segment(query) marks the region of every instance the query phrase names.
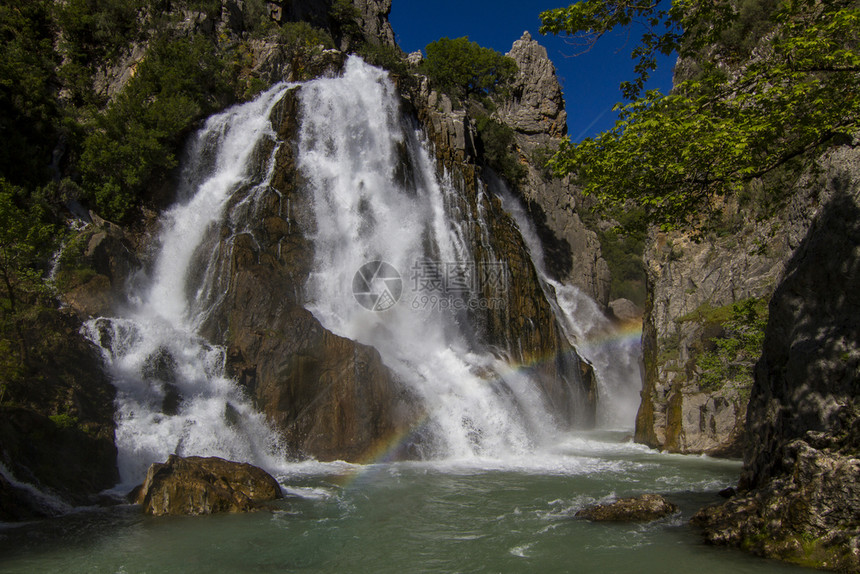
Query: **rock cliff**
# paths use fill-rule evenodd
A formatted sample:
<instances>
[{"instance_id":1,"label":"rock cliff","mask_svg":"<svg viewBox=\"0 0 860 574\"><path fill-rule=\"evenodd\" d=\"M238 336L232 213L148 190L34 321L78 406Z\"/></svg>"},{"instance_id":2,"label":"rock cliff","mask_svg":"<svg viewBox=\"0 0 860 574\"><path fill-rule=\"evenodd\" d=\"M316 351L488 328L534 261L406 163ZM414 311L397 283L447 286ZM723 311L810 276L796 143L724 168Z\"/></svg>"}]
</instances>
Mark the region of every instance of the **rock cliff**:
<instances>
[{"instance_id":1,"label":"rock cliff","mask_svg":"<svg viewBox=\"0 0 860 574\"><path fill-rule=\"evenodd\" d=\"M745 412L753 381L752 368L757 359L767 315L767 304L790 257L799 245L828 192L826 185L809 175L786 187L767 187L764 193L786 198L784 204L763 216L756 214L755 199L727 202L724 224L703 237L694 237L688 232L650 232L645 254L648 294L643 333L644 387L636 424L636 441L674 452L740 457L743 453ZM821 169L828 170L831 160L824 160Z\"/></svg>"},{"instance_id":2,"label":"rock cliff","mask_svg":"<svg viewBox=\"0 0 860 574\"><path fill-rule=\"evenodd\" d=\"M561 87L545 48L532 38L527 31L515 42L508 54L518 65L518 72L511 88L511 94L501 104L497 113L499 119L514 129L521 163L528 168L526 179L517 189L528 209L544 248L546 268L556 279L574 284L605 307L609 301L610 272L608 266L602 257L597 235L583 224L578 214L582 210L587 210L590 206L568 177L561 179L549 177L542 165L556 148L567 130L566 123L567 114Z\"/></svg>"},{"instance_id":3,"label":"rock cliff","mask_svg":"<svg viewBox=\"0 0 860 574\"><path fill-rule=\"evenodd\" d=\"M746 424L745 464L739 487L743 494L722 506L703 509L694 521L703 527L708 542L740 546L758 554L834 570L860 571L860 488L856 479L860 470L860 432L857 398L860 387L860 188L860 155L857 148L847 146L830 151L821 162L823 169L813 177L820 192L821 207L805 237L786 265L784 275L772 298L762 354L757 364Z\"/></svg>"}]
</instances>

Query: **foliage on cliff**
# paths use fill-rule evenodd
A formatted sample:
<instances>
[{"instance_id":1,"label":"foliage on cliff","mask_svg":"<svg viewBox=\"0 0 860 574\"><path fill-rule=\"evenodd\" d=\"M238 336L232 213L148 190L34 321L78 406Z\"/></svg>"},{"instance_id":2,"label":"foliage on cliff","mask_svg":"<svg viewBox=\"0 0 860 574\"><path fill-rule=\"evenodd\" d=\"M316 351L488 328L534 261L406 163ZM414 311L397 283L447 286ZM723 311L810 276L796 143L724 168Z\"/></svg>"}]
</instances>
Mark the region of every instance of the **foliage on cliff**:
<instances>
[{"instance_id":1,"label":"foliage on cliff","mask_svg":"<svg viewBox=\"0 0 860 574\"><path fill-rule=\"evenodd\" d=\"M69 328L57 316L54 286L47 276L52 256L60 246L64 229L58 224L65 206L79 202L108 218L128 221L140 205L152 201L175 166L184 138L203 117L230 103L252 95L248 45L261 37L283 47L288 56L308 57L318 44L332 47L329 35L302 22L279 26L271 20L264 0L248 0L238 5L242 16L229 22L220 0L0 0L0 198L0 389L0 402L23 402L25 388L47 372L40 360Z\"/></svg>"},{"instance_id":2,"label":"foliage on cliff","mask_svg":"<svg viewBox=\"0 0 860 574\"><path fill-rule=\"evenodd\" d=\"M454 39L445 37L426 45L426 56L421 68L434 85L456 97L492 94L502 89L514 76L517 70L516 63L510 58L489 48L485 48L465 37Z\"/></svg>"},{"instance_id":3,"label":"foliage on cliff","mask_svg":"<svg viewBox=\"0 0 860 574\"><path fill-rule=\"evenodd\" d=\"M634 101L616 106L620 117L613 129L577 144L565 141L551 163L558 174L576 173L587 192L596 195L604 206L623 205L631 201L643 207L651 220L669 227L699 222L719 208L720 198L740 191L747 183L783 167L802 168L804 163L791 161L851 137L860 127L860 11L855 1L792 0L770 10L770 1L705 3L675 0L667 9L664 3L586 0L570 6L542 13L542 32L568 34L589 45L611 30L641 22L645 31L634 51L636 78L622 85L623 94ZM674 52L695 69L666 96L657 91L641 93L649 73L656 66L656 55ZM745 37L761 35L755 42L739 40Z\"/></svg>"},{"instance_id":4,"label":"foliage on cliff","mask_svg":"<svg viewBox=\"0 0 860 574\"><path fill-rule=\"evenodd\" d=\"M178 163L176 155L182 138L196 120L215 111L232 94L224 72L225 64L210 39L198 34L188 38L161 37L150 47L148 55L138 66L134 76L118 96L95 121L94 129L83 142L80 165L84 187L97 206L108 215L122 217L146 191L147 187L164 178Z\"/></svg>"},{"instance_id":5,"label":"foliage on cliff","mask_svg":"<svg viewBox=\"0 0 860 574\"><path fill-rule=\"evenodd\" d=\"M45 300L51 293L42 279L43 271L41 265L56 246L56 228L43 222L41 210L38 204L27 205L23 191L0 178L0 358L0 404L10 383L21 379L25 373L30 352L25 336L26 326L31 320L32 308Z\"/></svg>"},{"instance_id":6,"label":"foliage on cliff","mask_svg":"<svg viewBox=\"0 0 860 574\"><path fill-rule=\"evenodd\" d=\"M696 366L699 374L698 383L701 390L712 391L720 390L726 382L733 381L748 392L753 382L753 367L761 352L768 315L767 298L750 298L727 306L714 308L706 303L688 315L678 318L676 322L696 321L703 325L706 331L718 333L705 340L703 348L695 349Z\"/></svg>"}]
</instances>

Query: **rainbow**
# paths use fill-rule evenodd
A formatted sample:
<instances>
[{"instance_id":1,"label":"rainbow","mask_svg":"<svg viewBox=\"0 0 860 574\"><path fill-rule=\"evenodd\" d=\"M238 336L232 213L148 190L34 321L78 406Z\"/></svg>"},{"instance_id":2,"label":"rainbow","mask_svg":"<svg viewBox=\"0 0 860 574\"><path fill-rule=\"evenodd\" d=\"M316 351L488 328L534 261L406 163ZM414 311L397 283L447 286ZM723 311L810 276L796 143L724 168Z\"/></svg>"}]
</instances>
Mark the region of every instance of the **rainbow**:
<instances>
[{"instance_id":1,"label":"rainbow","mask_svg":"<svg viewBox=\"0 0 860 574\"><path fill-rule=\"evenodd\" d=\"M425 413L410 426L403 428L376 442L356 463L355 471L341 475L339 482L342 487L347 488L364 476L368 474L375 465L393 462L401 458L410 440L426 429L431 422L429 413ZM638 344L642 334L642 323L633 321L606 331L580 342L576 347L590 350L592 349L624 345ZM503 378L507 375L524 372L528 373L540 368L542 364L552 363L558 359L556 355L519 363L507 363L501 368L496 368L499 377Z\"/></svg>"},{"instance_id":2,"label":"rainbow","mask_svg":"<svg viewBox=\"0 0 860 574\"><path fill-rule=\"evenodd\" d=\"M588 349L602 348L620 344L622 345L637 344L641 341L642 331L642 323L638 321L631 321L622 324L618 327L603 332L587 339L577 345L577 347Z\"/></svg>"}]
</instances>

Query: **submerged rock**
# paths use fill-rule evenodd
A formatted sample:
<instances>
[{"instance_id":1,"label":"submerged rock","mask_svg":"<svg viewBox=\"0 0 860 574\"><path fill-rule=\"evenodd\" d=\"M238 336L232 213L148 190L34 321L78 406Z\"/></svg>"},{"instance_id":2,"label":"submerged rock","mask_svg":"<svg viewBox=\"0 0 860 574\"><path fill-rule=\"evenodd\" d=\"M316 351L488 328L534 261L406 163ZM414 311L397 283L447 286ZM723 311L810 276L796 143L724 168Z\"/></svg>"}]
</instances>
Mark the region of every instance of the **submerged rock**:
<instances>
[{"instance_id":1,"label":"submerged rock","mask_svg":"<svg viewBox=\"0 0 860 574\"><path fill-rule=\"evenodd\" d=\"M217 457L180 457L172 454L165 463L156 463L150 467L143 485L135 490L136 502L143 505L144 512L155 516L184 514L195 515L223 512L245 512L258 509L262 504L282 497L280 487L275 479L263 470L246 463L231 462Z\"/></svg>"},{"instance_id":2,"label":"submerged rock","mask_svg":"<svg viewBox=\"0 0 860 574\"><path fill-rule=\"evenodd\" d=\"M659 494L644 494L636 497L623 498L611 503L595 505L576 512L576 517L598 522L649 522L678 512L679 508Z\"/></svg>"}]
</instances>

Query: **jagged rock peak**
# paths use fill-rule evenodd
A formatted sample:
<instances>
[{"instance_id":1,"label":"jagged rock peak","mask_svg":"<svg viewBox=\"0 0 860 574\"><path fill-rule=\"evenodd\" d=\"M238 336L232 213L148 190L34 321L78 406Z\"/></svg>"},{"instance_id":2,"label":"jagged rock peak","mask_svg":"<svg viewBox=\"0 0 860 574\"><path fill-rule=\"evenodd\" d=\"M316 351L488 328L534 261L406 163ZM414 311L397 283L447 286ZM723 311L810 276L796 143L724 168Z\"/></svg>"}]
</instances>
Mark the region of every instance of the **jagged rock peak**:
<instances>
[{"instance_id":1,"label":"jagged rock peak","mask_svg":"<svg viewBox=\"0 0 860 574\"><path fill-rule=\"evenodd\" d=\"M362 28L369 39L383 45L396 46L395 37L392 27L388 19L391 9L391 0L353 0L353 5L360 11L360 23Z\"/></svg>"},{"instance_id":2,"label":"jagged rock peak","mask_svg":"<svg viewBox=\"0 0 860 574\"><path fill-rule=\"evenodd\" d=\"M533 39L526 30L519 40L515 41L511 50L507 55L516 61L519 70L512 89L512 96L499 110L500 119L522 133L531 134L546 134L552 137L563 137L566 133L566 113L562 91L553 65L548 57L546 49Z\"/></svg>"}]
</instances>

